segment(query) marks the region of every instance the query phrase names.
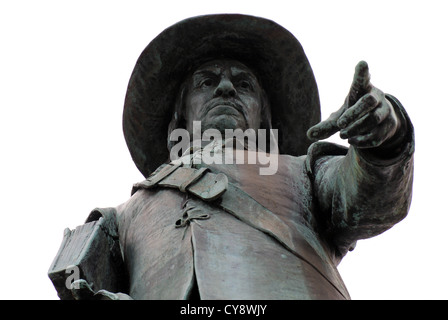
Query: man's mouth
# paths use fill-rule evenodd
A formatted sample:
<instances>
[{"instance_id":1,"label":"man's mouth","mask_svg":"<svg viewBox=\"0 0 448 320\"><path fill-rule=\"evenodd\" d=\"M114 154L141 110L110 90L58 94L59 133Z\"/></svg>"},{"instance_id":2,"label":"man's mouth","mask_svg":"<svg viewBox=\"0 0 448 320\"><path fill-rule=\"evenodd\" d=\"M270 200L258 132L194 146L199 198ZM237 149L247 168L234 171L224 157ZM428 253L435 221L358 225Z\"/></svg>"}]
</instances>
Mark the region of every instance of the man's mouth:
<instances>
[{"instance_id":1,"label":"man's mouth","mask_svg":"<svg viewBox=\"0 0 448 320\"><path fill-rule=\"evenodd\" d=\"M219 104L215 106L209 111L212 111L213 109L213 113L218 114L222 114L239 116L241 114L237 108L228 104Z\"/></svg>"},{"instance_id":2,"label":"man's mouth","mask_svg":"<svg viewBox=\"0 0 448 320\"><path fill-rule=\"evenodd\" d=\"M243 110L242 106L230 101L216 101L212 103L209 106L206 111L207 113L213 110L213 113L227 114L231 115L235 115L237 116L241 114L241 115L245 116Z\"/></svg>"},{"instance_id":3,"label":"man's mouth","mask_svg":"<svg viewBox=\"0 0 448 320\"><path fill-rule=\"evenodd\" d=\"M201 119L215 119L212 121L225 121L222 123L226 123L230 118L239 123L239 126L248 127L247 119L243 105L236 103L232 101L222 100L215 100L217 101L212 101L205 107L201 116Z\"/></svg>"}]
</instances>

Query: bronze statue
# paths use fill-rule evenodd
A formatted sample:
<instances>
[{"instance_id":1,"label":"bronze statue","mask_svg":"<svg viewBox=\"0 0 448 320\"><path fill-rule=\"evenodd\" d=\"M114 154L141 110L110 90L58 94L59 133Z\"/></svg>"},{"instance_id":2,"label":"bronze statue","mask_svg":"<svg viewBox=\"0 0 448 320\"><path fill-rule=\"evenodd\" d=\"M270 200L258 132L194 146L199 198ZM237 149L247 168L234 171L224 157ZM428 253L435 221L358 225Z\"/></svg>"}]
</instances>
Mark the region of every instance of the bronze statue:
<instances>
[{"instance_id":1,"label":"bronze statue","mask_svg":"<svg viewBox=\"0 0 448 320\"><path fill-rule=\"evenodd\" d=\"M371 85L367 63L359 62L348 96L340 109L321 123L318 91L312 70L300 44L292 34L274 22L258 17L228 14L200 16L181 21L167 29L151 42L139 57L128 86L123 117L123 130L133 161L147 180L134 184L131 199L117 207L94 209L86 222L99 237L82 236L83 245L75 245L74 232L67 230L65 240L49 272L61 298L94 299L351 299L336 266L358 240L375 236L387 230L406 216L411 202L414 141L412 124L400 102ZM208 131L224 134L229 130L253 131L278 129L278 136L269 138L280 152L275 156L275 148L241 148L234 152L246 155L264 153L275 163L274 172L260 175L260 169L268 166L257 159L256 163L216 163L194 162L195 157L202 154L211 141L202 141L175 160L170 152L176 146L171 138L176 129L184 129L193 141L195 121L200 121L200 136ZM70 264L82 268L80 278L68 285L61 267ZM337 132L351 144L348 148L320 141ZM82 247L82 258L69 260L74 251L69 246Z\"/></svg>"}]
</instances>

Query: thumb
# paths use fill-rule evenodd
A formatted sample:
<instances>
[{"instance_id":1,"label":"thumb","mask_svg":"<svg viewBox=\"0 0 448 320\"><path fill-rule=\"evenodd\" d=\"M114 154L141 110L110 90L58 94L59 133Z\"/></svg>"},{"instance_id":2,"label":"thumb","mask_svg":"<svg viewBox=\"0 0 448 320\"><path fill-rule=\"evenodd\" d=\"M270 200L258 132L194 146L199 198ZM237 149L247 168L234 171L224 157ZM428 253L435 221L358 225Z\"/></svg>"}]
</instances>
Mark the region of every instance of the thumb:
<instances>
[{"instance_id":1,"label":"thumb","mask_svg":"<svg viewBox=\"0 0 448 320\"><path fill-rule=\"evenodd\" d=\"M331 136L340 130L339 126L337 125L337 121L342 114L343 114L346 109L346 103L340 109L333 113L325 120L317 124L312 127L307 131L307 135L310 140L322 140L327 138Z\"/></svg>"}]
</instances>

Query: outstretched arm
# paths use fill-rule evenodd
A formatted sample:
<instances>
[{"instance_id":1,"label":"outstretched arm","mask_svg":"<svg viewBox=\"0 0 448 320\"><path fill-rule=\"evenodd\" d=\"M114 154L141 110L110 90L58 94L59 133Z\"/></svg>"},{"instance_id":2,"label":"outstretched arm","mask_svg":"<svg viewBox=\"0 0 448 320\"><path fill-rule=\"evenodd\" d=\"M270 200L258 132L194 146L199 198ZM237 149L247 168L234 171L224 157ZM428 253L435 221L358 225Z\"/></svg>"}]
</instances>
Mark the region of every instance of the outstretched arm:
<instances>
[{"instance_id":1,"label":"outstretched arm","mask_svg":"<svg viewBox=\"0 0 448 320\"><path fill-rule=\"evenodd\" d=\"M307 135L313 139L324 139L337 132L351 144L347 156L325 156L317 159L313 165L315 195L318 200L320 210L325 216L328 234L341 256L360 239L372 237L383 232L405 217L408 211L411 199L412 189L413 157L413 136L412 125L400 103L393 97L385 94L371 84L367 63L361 61L356 68L354 78L348 95L342 107L328 118L310 129Z\"/></svg>"}]
</instances>

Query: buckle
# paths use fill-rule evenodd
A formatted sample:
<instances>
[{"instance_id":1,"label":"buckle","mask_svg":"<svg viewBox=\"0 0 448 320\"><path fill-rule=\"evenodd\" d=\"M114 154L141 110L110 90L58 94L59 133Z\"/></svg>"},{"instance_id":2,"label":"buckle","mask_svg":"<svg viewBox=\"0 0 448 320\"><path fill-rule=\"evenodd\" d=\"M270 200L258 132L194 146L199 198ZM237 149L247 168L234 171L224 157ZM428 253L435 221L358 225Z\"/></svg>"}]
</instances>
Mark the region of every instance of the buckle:
<instances>
[{"instance_id":1,"label":"buckle","mask_svg":"<svg viewBox=\"0 0 448 320\"><path fill-rule=\"evenodd\" d=\"M209 202L214 200L218 198L227 190L228 186L228 179L226 175L222 173L216 174L210 173L208 172L199 180L188 188L188 191L193 194L205 201Z\"/></svg>"}]
</instances>

